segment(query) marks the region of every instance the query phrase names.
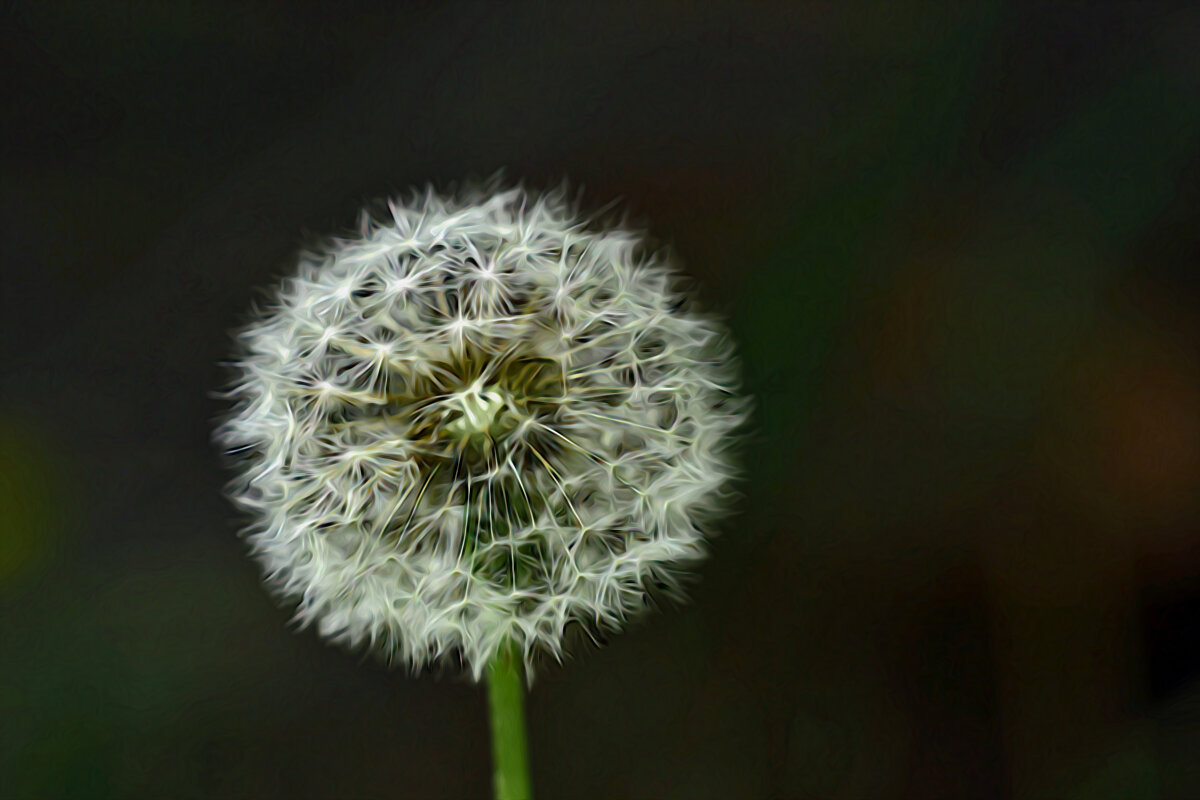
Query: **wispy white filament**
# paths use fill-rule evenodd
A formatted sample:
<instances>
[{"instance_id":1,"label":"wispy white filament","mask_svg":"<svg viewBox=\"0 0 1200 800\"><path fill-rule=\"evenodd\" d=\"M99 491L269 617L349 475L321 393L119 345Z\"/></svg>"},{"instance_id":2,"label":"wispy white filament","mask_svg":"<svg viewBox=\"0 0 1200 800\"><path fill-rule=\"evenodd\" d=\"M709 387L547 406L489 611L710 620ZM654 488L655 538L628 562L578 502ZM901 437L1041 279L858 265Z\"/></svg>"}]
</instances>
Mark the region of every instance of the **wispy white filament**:
<instances>
[{"instance_id":1,"label":"wispy white filament","mask_svg":"<svg viewBox=\"0 0 1200 800\"><path fill-rule=\"evenodd\" d=\"M664 257L646 251L640 236L623 228L595 229L560 192L536 195L521 189L476 189L445 197L434 192L390 203L385 217L363 216L358 232L307 254L239 337L232 412L217 432L219 442L239 459L230 495L254 520L245 535L276 591L298 603L297 618L333 640L368 647L418 668L442 657L461 658L478 680L496 649L512 638L530 658L540 648L560 657L569 625L616 627L644 605L649 585L672 586L678 571L702 556L705 528L723 504L731 471L726 448L742 417L727 334L718 322L693 310Z\"/></svg>"}]
</instances>

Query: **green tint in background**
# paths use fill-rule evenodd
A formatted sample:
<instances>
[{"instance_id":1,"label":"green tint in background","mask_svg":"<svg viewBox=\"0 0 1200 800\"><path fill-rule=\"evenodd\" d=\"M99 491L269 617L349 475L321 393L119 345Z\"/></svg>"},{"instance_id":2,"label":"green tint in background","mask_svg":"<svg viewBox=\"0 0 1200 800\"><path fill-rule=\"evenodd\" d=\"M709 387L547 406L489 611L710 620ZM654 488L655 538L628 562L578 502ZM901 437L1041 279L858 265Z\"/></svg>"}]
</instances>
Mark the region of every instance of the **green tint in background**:
<instances>
[{"instance_id":1,"label":"green tint in background","mask_svg":"<svg viewBox=\"0 0 1200 800\"><path fill-rule=\"evenodd\" d=\"M571 178L594 208L616 197L682 259L706 305L730 318L757 413L742 449L744 495L693 585L690 605L667 606L596 649L582 637L566 665L542 665L528 707L535 787L541 798L1195 798L1200 788L1200 277L1199 14L1192 4L905 3L527 5L417 3L392 6L11 3L1 54L14 103L6 104L1 199L5 364L0 381L0 797L466 798L488 796L490 770L484 693L453 672L412 677L292 631L245 556L209 437L230 329L303 240L350 224L361 201L386 192L506 170L536 186Z\"/></svg>"}]
</instances>

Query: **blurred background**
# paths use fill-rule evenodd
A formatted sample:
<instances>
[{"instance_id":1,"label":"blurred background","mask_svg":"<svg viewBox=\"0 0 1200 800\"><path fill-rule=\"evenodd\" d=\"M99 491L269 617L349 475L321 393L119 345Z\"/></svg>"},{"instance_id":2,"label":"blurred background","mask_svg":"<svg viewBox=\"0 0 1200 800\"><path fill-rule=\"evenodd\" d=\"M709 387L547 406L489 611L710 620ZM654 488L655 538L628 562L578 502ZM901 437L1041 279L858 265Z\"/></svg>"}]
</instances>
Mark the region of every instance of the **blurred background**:
<instances>
[{"instance_id":1,"label":"blurred background","mask_svg":"<svg viewBox=\"0 0 1200 800\"><path fill-rule=\"evenodd\" d=\"M4 355L0 381L0 796L7 798L488 798L489 752L483 692L452 671L414 677L292 631L245 554L210 433L229 335L259 288L286 270L302 237L346 228L364 200L415 185L494 173L540 186L571 178L594 208L616 198L680 256L707 305L729 317L758 412L744 447L744 499L719 536L685 606L671 607L539 674L529 704L535 785L541 798L838 798L1200 798L1200 6L1194 3L975 2L583 3L53 2L4 2L0 275Z\"/></svg>"}]
</instances>

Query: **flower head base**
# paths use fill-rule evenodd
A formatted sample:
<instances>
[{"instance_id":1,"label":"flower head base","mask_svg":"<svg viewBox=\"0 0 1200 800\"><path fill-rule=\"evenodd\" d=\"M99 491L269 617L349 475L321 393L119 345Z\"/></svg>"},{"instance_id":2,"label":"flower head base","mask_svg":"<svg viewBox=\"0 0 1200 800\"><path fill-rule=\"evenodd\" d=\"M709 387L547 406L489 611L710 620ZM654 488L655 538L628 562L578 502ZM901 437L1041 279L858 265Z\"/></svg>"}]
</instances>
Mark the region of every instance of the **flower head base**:
<instances>
[{"instance_id":1,"label":"flower head base","mask_svg":"<svg viewBox=\"0 0 1200 800\"><path fill-rule=\"evenodd\" d=\"M615 627L643 606L650 585L674 585L679 569L702 556L705 527L720 509L731 471L726 453L731 433L743 420L728 340L720 324L692 310L670 266L625 228L592 229L563 195L479 189L448 197L433 193L389 205L389 218L363 217L358 234L306 255L254 321L240 332L232 413L217 431L218 441L240 459L230 495L255 520L245 534L275 589L298 602L297 618L338 642L369 647L418 668L446 655L460 657L478 680L490 658L510 639L522 647L527 659L540 649L561 657L564 633L571 623Z\"/></svg>"}]
</instances>

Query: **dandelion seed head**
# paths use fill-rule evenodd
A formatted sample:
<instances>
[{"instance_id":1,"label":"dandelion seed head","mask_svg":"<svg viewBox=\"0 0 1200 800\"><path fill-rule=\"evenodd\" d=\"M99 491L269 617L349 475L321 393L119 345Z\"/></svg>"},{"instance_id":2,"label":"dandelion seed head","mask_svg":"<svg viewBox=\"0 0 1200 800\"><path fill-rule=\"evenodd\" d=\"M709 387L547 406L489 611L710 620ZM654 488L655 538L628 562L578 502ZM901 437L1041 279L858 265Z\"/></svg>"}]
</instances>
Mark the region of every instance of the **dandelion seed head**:
<instances>
[{"instance_id":1,"label":"dandelion seed head","mask_svg":"<svg viewBox=\"0 0 1200 800\"><path fill-rule=\"evenodd\" d=\"M540 651L561 657L568 626L617 628L644 607L651 586L675 587L681 572L703 556L705 538L729 497L730 443L744 416L728 334L718 321L695 310L670 262L625 227L597 227L560 192L488 187L442 195L432 190L390 202L384 217L363 216L356 234L302 255L296 268L239 334L230 412L215 436L236 461L230 496L252 519L244 534L274 591L297 605L297 619L332 640L420 668L443 658L458 658L478 680L491 657L510 639L530 658Z\"/></svg>"}]
</instances>

